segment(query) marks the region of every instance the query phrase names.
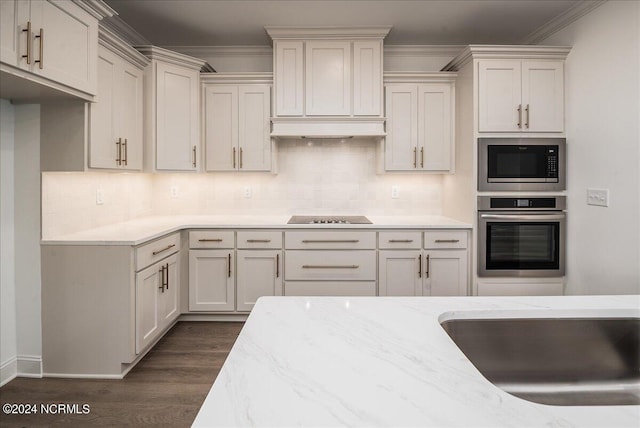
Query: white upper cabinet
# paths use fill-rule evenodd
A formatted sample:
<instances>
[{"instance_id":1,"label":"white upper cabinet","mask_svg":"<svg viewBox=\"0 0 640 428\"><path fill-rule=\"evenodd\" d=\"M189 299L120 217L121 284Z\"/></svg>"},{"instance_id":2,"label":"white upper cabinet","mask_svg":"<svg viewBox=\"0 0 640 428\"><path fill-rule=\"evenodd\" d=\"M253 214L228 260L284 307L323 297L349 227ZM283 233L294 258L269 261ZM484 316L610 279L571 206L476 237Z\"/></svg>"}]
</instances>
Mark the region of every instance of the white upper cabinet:
<instances>
[{"instance_id":1,"label":"white upper cabinet","mask_svg":"<svg viewBox=\"0 0 640 428\"><path fill-rule=\"evenodd\" d=\"M105 30L101 28L101 43L98 60L98 89L95 103L90 104L89 168L100 168L142 170L143 132L143 70L148 61L145 57Z\"/></svg>"},{"instance_id":2,"label":"white upper cabinet","mask_svg":"<svg viewBox=\"0 0 640 428\"><path fill-rule=\"evenodd\" d=\"M311 116L348 116L352 114L351 101L352 92L351 87L351 41L306 41L305 89L306 101L306 115Z\"/></svg>"},{"instance_id":3,"label":"white upper cabinet","mask_svg":"<svg viewBox=\"0 0 640 428\"><path fill-rule=\"evenodd\" d=\"M245 75L217 73L203 77L203 93L204 103L203 123L206 157L205 167L207 171L272 171L274 150L270 135L271 93L270 75L250 73Z\"/></svg>"},{"instance_id":4,"label":"white upper cabinet","mask_svg":"<svg viewBox=\"0 0 640 428\"><path fill-rule=\"evenodd\" d=\"M412 75L408 76L404 73L389 73L385 79L389 82L402 82L400 83L386 83L385 88L385 113L387 117L387 134L385 144L385 171L419 171L452 172L454 155L455 97L455 74L440 73L430 75ZM412 77L416 83L407 82Z\"/></svg>"},{"instance_id":5,"label":"white upper cabinet","mask_svg":"<svg viewBox=\"0 0 640 428\"><path fill-rule=\"evenodd\" d=\"M380 115L380 109L382 105L382 41L374 40L376 41L355 41L353 45L353 73L354 77L353 82L353 111L355 116L376 116Z\"/></svg>"},{"instance_id":6,"label":"white upper cabinet","mask_svg":"<svg viewBox=\"0 0 640 428\"><path fill-rule=\"evenodd\" d=\"M275 44L275 78L276 98L275 115L280 116L303 116L304 112L304 89L303 74L304 70L303 57L304 43L301 41L280 41Z\"/></svg>"},{"instance_id":7,"label":"white upper cabinet","mask_svg":"<svg viewBox=\"0 0 640 428\"><path fill-rule=\"evenodd\" d=\"M201 70L213 71L205 61L153 46L140 46L136 48L152 61L145 69L145 144L144 156L145 171L196 171L200 167L199 130L200 105L199 92Z\"/></svg>"},{"instance_id":8,"label":"white upper cabinet","mask_svg":"<svg viewBox=\"0 0 640 428\"><path fill-rule=\"evenodd\" d=\"M2 0L0 7L1 20L0 57L2 63L28 72L43 79L36 82L89 99L97 93L98 21L107 16L112 16L113 11L101 2L75 2L68 0L57 1L47 0Z\"/></svg>"},{"instance_id":9,"label":"white upper cabinet","mask_svg":"<svg viewBox=\"0 0 640 428\"><path fill-rule=\"evenodd\" d=\"M479 60L478 79L478 104L479 132L564 132L564 61L493 60Z\"/></svg>"}]
</instances>

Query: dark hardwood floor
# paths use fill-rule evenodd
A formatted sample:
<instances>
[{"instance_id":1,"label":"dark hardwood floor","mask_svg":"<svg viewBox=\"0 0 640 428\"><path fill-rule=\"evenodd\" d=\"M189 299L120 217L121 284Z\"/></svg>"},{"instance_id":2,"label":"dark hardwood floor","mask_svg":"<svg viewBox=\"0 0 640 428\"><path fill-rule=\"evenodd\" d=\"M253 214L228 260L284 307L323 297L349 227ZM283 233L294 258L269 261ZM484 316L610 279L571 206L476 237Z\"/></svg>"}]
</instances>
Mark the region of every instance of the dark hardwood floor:
<instances>
[{"instance_id":1,"label":"dark hardwood floor","mask_svg":"<svg viewBox=\"0 0 640 428\"><path fill-rule=\"evenodd\" d=\"M126 426L150 426L189 427L194 419L243 325L239 322L180 322L174 326L156 346L121 380L86 380L49 378L39 379L17 378L0 388L0 403L39 403L88 404L91 408L89 414L25 415L14 415L0 414L0 427L99 426L121 427Z\"/></svg>"}]
</instances>

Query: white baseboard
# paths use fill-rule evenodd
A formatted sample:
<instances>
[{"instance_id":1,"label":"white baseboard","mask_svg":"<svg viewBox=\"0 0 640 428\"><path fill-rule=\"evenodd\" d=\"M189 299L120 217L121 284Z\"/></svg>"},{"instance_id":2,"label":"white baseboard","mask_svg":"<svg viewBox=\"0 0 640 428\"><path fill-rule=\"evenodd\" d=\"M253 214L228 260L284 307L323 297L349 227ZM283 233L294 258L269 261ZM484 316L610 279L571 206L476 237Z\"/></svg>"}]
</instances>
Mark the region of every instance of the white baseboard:
<instances>
[{"instance_id":1,"label":"white baseboard","mask_svg":"<svg viewBox=\"0 0 640 428\"><path fill-rule=\"evenodd\" d=\"M0 365L0 387L3 386L12 380L17 377L18 370L17 369L18 365L17 361L17 357L13 357Z\"/></svg>"},{"instance_id":2,"label":"white baseboard","mask_svg":"<svg viewBox=\"0 0 640 428\"><path fill-rule=\"evenodd\" d=\"M73 374L61 373L63 374L57 373L44 373L42 377L53 378L63 378L86 379L123 379L124 375L112 374L114 375L104 374Z\"/></svg>"},{"instance_id":3,"label":"white baseboard","mask_svg":"<svg viewBox=\"0 0 640 428\"><path fill-rule=\"evenodd\" d=\"M42 356L18 355L17 358L17 375L20 377L38 378L42 378Z\"/></svg>"}]
</instances>

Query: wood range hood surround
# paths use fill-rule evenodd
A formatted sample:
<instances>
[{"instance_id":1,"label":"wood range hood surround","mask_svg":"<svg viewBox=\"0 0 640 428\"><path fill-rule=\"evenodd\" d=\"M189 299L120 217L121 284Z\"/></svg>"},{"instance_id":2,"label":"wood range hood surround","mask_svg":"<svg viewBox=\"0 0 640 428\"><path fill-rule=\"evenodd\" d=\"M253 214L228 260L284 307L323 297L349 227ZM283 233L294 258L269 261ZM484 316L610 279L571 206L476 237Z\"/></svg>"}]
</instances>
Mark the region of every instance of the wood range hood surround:
<instances>
[{"instance_id":1,"label":"wood range hood surround","mask_svg":"<svg viewBox=\"0 0 640 428\"><path fill-rule=\"evenodd\" d=\"M340 27L276 27L264 27L273 40L274 50L274 91L273 114L271 121L271 136L277 138L307 137L314 138L385 137L385 118L383 114L383 41L392 26Z\"/></svg>"}]
</instances>

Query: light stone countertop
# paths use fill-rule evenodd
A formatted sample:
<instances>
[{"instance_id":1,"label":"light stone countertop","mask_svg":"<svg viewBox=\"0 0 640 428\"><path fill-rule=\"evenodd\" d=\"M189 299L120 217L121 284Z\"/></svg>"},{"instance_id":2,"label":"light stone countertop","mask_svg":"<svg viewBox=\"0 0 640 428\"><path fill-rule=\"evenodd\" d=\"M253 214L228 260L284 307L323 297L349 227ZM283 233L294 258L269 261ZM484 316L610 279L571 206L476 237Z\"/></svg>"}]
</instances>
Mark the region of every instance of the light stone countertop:
<instances>
[{"instance_id":1,"label":"light stone countertop","mask_svg":"<svg viewBox=\"0 0 640 428\"><path fill-rule=\"evenodd\" d=\"M138 245L175 231L186 229L211 228L247 229L255 228L296 229L320 229L324 228L347 229L439 228L456 229L471 229L472 225L442 216L367 216L374 224L357 224L287 225L290 215L179 215L177 216L166 216L146 217L65 235L46 238L40 242L44 245Z\"/></svg>"},{"instance_id":2,"label":"light stone countertop","mask_svg":"<svg viewBox=\"0 0 640 428\"><path fill-rule=\"evenodd\" d=\"M508 394L485 379L457 347L441 327L441 321L458 318L573 317L640 317L640 295L629 296L493 297L356 297L261 297L255 306L194 421L194 427L279 427L298 426L332 427L341 426L394 427L640 427L640 406L556 406L533 403Z\"/></svg>"}]
</instances>

